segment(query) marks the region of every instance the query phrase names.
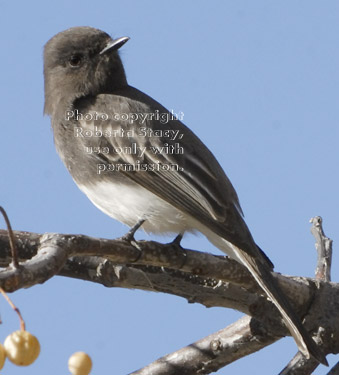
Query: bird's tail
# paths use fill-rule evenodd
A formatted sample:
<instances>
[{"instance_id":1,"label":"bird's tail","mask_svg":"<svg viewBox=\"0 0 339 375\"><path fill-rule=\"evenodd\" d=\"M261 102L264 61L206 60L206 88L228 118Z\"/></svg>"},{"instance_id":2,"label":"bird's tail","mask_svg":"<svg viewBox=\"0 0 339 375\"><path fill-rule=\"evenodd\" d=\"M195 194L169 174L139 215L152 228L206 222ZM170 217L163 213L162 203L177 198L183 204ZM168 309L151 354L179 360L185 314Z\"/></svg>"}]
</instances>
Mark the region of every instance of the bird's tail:
<instances>
[{"instance_id":1,"label":"bird's tail","mask_svg":"<svg viewBox=\"0 0 339 375\"><path fill-rule=\"evenodd\" d=\"M246 252L240 250L235 246L227 241L219 237L217 241L209 236L209 240L217 246L222 251L230 255L234 258L242 263L249 271L259 285L277 308L281 314L285 324L293 337L300 351L306 358L310 358L310 355L323 364L329 366L325 356L306 330L295 312L281 290L276 280L273 276L269 268L265 263L260 261L261 256L258 253L258 257L254 257Z\"/></svg>"}]
</instances>

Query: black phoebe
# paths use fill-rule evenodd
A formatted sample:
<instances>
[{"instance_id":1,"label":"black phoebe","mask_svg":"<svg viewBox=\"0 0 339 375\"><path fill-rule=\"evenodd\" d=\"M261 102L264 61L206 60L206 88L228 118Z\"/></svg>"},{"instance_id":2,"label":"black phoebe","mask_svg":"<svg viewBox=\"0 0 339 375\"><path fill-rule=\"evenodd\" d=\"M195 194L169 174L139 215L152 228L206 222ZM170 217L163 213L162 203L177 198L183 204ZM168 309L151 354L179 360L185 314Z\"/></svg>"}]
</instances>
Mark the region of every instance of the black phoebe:
<instances>
[{"instance_id":1,"label":"black phoebe","mask_svg":"<svg viewBox=\"0 0 339 375\"><path fill-rule=\"evenodd\" d=\"M44 51L45 113L51 116L56 148L61 158L78 186L98 208L108 215L132 227L142 226L145 231L156 233L173 233L181 235L187 231L203 233L213 244L246 267L280 312L299 349L308 359L311 355L323 364L327 364L326 358L305 329L280 289L271 272L274 266L255 243L244 220L237 195L230 181L213 155L194 133L179 121L173 114L147 95L128 85L123 65L117 51L129 38L125 37L114 40L105 32L89 27L75 27L59 33L47 42Z\"/></svg>"}]
</instances>

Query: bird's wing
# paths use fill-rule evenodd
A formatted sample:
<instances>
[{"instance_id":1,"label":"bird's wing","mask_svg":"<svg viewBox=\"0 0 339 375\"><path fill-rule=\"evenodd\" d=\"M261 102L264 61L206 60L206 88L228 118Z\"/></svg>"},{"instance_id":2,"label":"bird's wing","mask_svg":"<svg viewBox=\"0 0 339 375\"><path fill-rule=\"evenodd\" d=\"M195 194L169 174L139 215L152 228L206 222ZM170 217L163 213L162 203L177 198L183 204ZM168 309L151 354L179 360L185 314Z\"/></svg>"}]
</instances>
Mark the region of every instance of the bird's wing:
<instances>
[{"instance_id":1,"label":"bird's wing","mask_svg":"<svg viewBox=\"0 0 339 375\"><path fill-rule=\"evenodd\" d=\"M154 118L121 121L122 115L134 114L161 113L166 110L157 103L153 101L145 103L144 97L130 97L106 94L101 94L94 98L81 101L77 104L82 112L95 114L98 120L89 122L81 121L82 126L91 128L95 127L98 131L102 131L103 136L97 138L97 146L109 148L109 153L96 155L101 163L120 165L146 165L147 171L140 169L132 171L120 168L120 172L172 205L182 211L197 219L211 230L251 254L255 246L250 233L242 217L242 213L237 195L232 185L213 155L201 141L187 127L177 120L170 120L166 124ZM165 131L169 134L177 134L177 138L164 136ZM142 154L135 153L135 150L145 150ZM105 114L105 119L100 119L100 113ZM162 136L157 135L162 132Z\"/></svg>"}]
</instances>

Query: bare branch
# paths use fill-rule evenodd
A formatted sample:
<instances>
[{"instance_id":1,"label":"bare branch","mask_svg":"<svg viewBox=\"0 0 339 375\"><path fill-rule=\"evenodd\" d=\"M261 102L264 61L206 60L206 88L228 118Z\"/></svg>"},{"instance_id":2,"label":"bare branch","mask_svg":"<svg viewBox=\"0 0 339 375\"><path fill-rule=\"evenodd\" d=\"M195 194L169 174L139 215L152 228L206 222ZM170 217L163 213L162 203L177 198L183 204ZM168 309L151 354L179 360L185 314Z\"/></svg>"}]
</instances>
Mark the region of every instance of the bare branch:
<instances>
[{"instance_id":1,"label":"bare branch","mask_svg":"<svg viewBox=\"0 0 339 375\"><path fill-rule=\"evenodd\" d=\"M6 212L4 208L0 206L0 211L2 214L6 223L7 228L9 235L9 239L12 255L12 264L14 268L18 268L19 267L17 250L14 243L14 238L13 231L11 226L10 221Z\"/></svg>"},{"instance_id":2,"label":"bare branch","mask_svg":"<svg viewBox=\"0 0 339 375\"><path fill-rule=\"evenodd\" d=\"M42 235L24 232L14 232L20 262L28 259L24 264L26 268L36 255L51 250L55 257L60 256L56 267L49 267L53 272L45 277L45 280L57 273L57 268L68 259L75 256L92 256L103 257L110 260L115 264L130 264L149 265L174 269L197 276L211 278L238 285L252 292L263 293L244 266L233 260L224 256L218 256L193 250L183 249L174 243L164 244L152 241L137 241L137 248L129 243L120 239L115 240L101 239L80 235L46 234ZM297 304L302 310L312 296L311 280L304 278L288 278L275 274L282 289L286 289L288 294L293 296L296 292L301 297ZM10 250L7 231L0 230L0 265L7 266L10 262ZM6 278L0 274L0 284ZM39 278L39 283L44 278Z\"/></svg>"},{"instance_id":3,"label":"bare branch","mask_svg":"<svg viewBox=\"0 0 339 375\"><path fill-rule=\"evenodd\" d=\"M204 374L209 374L239 359L257 351L273 343L276 339L270 337L262 326L246 315L238 321L225 328L202 339L173 353L167 355L143 368L129 375L181 375Z\"/></svg>"},{"instance_id":4,"label":"bare branch","mask_svg":"<svg viewBox=\"0 0 339 375\"><path fill-rule=\"evenodd\" d=\"M281 375L311 375L315 369L319 366L319 363L315 360L313 358L307 359L299 352L298 352L285 368L278 374Z\"/></svg>"},{"instance_id":5,"label":"bare branch","mask_svg":"<svg viewBox=\"0 0 339 375\"><path fill-rule=\"evenodd\" d=\"M335 366L334 365L330 371L329 371L327 375L339 375L339 362L337 362Z\"/></svg>"},{"instance_id":6,"label":"bare branch","mask_svg":"<svg viewBox=\"0 0 339 375\"><path fill-rule=\"evenodd\" d=\"M136 247L120 239L116 240L98 239L80 235L47 234L43 235L23 232L14 232L15 240L19 255L20 264L20 273L12 268L8 268L0 272L0 286L11 291L43 282L56 274L97 282L109 287L137 288L174 294L186 298L190 302L197 302L209 307L214 306L231 307L250 315L260 321L265 328L268 336L273 340L288 334L274 306L263 294L245 268L236 262L224 257L181 248L176 244L162 244L151 241L138 241ZM304 321L306 329L313 332L322 327L322 347L325 353L335 353L339 351L339 315L332 312L339 311L339 285L331 283L315 282L311 279L296 277L288 277L275 273L274 275L296 311ZM10 262L10 247L7 231L0 231L0 265L7 266Z\"/></svg>"},{"instance_id":7,"label":"bare branch","mask_svg":"<svg viewBox=\"0 0 339 375\"><path fill-rule=\"evenodd\" d=\"M311 232L315 238L316 242L315 246L318 254L316 271L315 274L317 280L327 281L331 281L331 273L332 251L332 240L326 237L323 231L322 224L322 219L319 215L310 219L310 223L312 223Z\"/></svg>"},{"instance_id":8,"label":"bare branch","mask_svg":"<svg viewBox=\"0 0 339 375\"><path fill-rule=\"evenodd\" d=\"M11 266L0 272L0 284L5 290L11 292L24 287L28 287L40 283L44 282L53 276L57 274L64 265L68 257L67 250L62 247L62 239L58 238L58 241L46 241L44 245L44 240L45 236L42 235L39 249L32 259L28 260L18 268ZM17 242L16 246L20 255L20 248L21 242Z\"/></svg>"},{"instance_id":9,"label":"bare branch","mask_svg":"<svg viewBox=\"0 0 339 375\"><path fill-rule=\"evenodd\" d=\"M235 285L210 278L205 278L180 271L167 268L143 265L129 265L115 264L103 258L93 257L76 257L69 260L64 267L59 273L60 276L73 277L102 284L108 287L118 287L132 289L138 289L156 292L171 294L185 298L190 303L199 303L207 307L225 307L235 309L249 315L251 310L259 303L270 305L264 298Z\"/></svg>"}]
</instances>

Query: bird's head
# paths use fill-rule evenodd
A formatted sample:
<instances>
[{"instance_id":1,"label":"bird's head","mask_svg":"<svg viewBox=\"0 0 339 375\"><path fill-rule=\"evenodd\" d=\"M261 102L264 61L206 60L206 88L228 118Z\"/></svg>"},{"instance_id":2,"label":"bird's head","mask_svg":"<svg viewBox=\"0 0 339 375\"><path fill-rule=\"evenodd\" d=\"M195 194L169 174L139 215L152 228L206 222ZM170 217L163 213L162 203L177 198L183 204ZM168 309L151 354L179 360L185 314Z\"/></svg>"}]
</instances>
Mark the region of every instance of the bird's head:
<instances>
[{"instance_id":1,"label":"bird's head","mask_svg":"<svg viewBox=\"0 0 339 375\"><path fill-rule=\"evenodd\" d=\"M110 92L127 84L126 77L122 63L117 50L130 39L127 37L113 39L106 33L100 30L89 27L74 27L59 33L49 40L46 44L44 50L45 105L44 112L47 114L52 114L55 107L61 101L71 101L83 96L94 95L101 93Z\"/></svg>"}]
</instances>

